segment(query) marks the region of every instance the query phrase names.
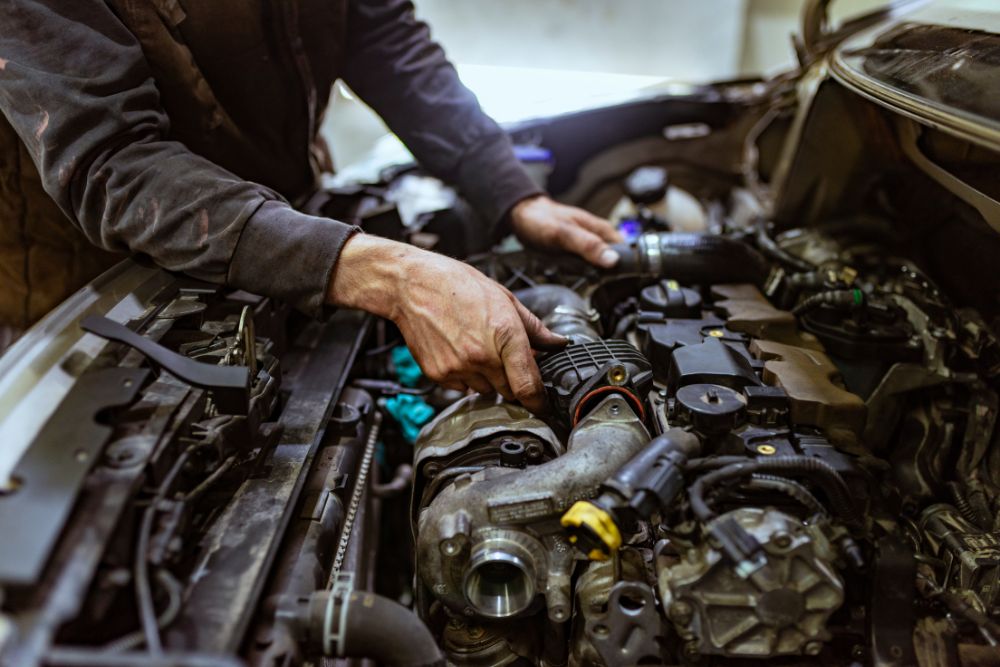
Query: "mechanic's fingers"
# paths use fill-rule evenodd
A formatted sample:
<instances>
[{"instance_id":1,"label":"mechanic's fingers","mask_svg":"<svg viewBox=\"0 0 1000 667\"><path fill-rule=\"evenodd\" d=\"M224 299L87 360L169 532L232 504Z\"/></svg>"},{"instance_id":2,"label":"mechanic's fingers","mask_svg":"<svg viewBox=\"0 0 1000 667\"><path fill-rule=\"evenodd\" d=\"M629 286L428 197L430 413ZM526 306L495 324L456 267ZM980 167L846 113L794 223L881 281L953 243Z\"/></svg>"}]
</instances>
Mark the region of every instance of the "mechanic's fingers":
<instances>
[{"instance_id":1,"label":"mechanic's fingers","mask_svg":"<svg viewBox=\"0 0 1000 667\"><path fill-rule=\"evenodd\" d=\"M572 224L565 224L560 231L560 240L563 248L582 257L592 264L604 268L612 268L619 259L618 253L611 249L599 235L580 226Z\"/></svg>"},{"instance_id":2,"label":"mechanic's fingers","mask_svg":"<svg viewBox=\"0 0 1000 667\"><path fill-rule=\"evenodd\" d=\"M532 348L547 351L555 351L563 348L569 343L569 339L551 331L515 297L510 295L515 307L522 322L530 344Z\"/></svg>"},{"instance_id":3,"label":"mechanic's fingers","mask_svg":"<svg viewBox=\"0 0 1000 667\"><path fill-rule=\"evenodd\" d=\"M482 374L493 389L507 400L512 401L516 400L514 393L509 384L502 364L498 366L484 369Z\"/></svg>"},{"instance_id":4,"label":"mechanic's fingers","mask_svg":"<svg viewBox=\"0 0 1000 667\"><path fill-rule=\"evenodd\" d=\"M595 233L608 243L619 243L624 242L624 238L611 222L582 209L577 209L575 212L575 218L581 226Z\"/></svg>"},{"instance_id":5,"label":"mechanic's fingers","mask_svg":"<svg viewBox=\"0 0 1000 667\"><path fill-rule=\"evenodd\" d=\"M462 377L463 382L474 391L484 395L491 395L497 392L493 384L489 381L482 374L476 373L472 373Z\"/></svg>"},{"instance_id":6,"label":"mechanic's fingers","mask_svg":"<svg viewBox=\"0 0 1000 667\"><path fill-rule=\"evenodd\" d=\"M458 391L464 393L468 391L468 387L463 381L452 379L444 380L438 382L439 385L448 389Z\"/></svg>"},{"instance_id":7,"label":"mechanic's fingers","mask_svg":"<svg viewBox=\"0 0 1000 667\"><path fill-rule=\"evenodd\" d=\"M503 334L497 341L509 385L515 398L531 411L536 413L544 411L545 406L544 391L538 367L532 355L528 339L524 332L517 330L510 330Z\"/></svg>"}]
</instances>

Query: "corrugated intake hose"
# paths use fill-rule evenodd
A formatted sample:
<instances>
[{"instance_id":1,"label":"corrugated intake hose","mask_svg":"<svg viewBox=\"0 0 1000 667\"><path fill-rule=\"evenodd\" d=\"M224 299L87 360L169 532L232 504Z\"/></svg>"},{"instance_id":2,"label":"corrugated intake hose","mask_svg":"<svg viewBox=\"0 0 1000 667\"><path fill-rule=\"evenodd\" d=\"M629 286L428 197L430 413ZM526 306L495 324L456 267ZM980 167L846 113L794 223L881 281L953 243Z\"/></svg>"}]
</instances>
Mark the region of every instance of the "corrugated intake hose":
<instances>
[{"instance_id":1,"label":"corrugated intake hose","mask_svg":"<svg viewBox=\"0 0 1000 667\"><path fill-rule=\"evenodd\" d=\"M759 286L764 284L770 272L770 266L766 259L748 243L730 237L708 234L680 233L663 232L644 234L635 241L611 246L622 257L611 273L622 275L633 275L662 278L672 278L684 284L704 284L749 283Z\"/></svg>"},{"instance_id":2,"label":"corrugated intake hose","mask_svg":"<svg viewBox=\"0 0 1000 667\"><path fill-rule=\"evenodd\" d=\"M600 336L594 327L594 320L591 307L585 299L570 288L560 285L540 285L514 292L515 297L530 311L535 315L553 332L570 338L579 343L598 340Z\"/></svg>"}]
</instances>

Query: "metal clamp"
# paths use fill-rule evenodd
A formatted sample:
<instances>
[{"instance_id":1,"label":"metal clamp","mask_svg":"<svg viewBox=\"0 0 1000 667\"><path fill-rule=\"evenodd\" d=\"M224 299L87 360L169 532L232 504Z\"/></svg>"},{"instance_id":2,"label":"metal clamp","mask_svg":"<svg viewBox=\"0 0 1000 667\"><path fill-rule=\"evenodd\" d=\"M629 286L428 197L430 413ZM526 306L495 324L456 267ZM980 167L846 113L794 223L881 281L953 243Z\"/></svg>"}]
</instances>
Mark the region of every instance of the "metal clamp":
<instances>
[{"instance_id":1,"label":"metal clamp","mask_svg":"<svg viewBox=\"0 0 1000 667\"><path fill-rule=\"evenodd\" d=\"M337 573L328 593L325 611L322 638L323 651L324 655L342 657L344 653L344 641L347 624L348 602L349 597L354 590L354 572ZM339 611L336 625L333 624L335 613ZM336 608L339 600L339 610ZM335 648L336 654L331 650Z\"/></svg>"}]
</instances>

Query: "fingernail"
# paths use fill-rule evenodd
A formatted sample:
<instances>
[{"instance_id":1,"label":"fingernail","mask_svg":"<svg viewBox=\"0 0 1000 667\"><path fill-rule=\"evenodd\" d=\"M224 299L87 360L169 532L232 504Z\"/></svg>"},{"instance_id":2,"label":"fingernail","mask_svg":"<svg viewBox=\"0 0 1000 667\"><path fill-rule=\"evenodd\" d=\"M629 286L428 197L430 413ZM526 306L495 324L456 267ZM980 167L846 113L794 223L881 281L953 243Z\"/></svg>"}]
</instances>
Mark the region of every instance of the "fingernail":
<instances>
[{"instance_id":1,"label":"fingernail","mask_svg":"<svg viewBox=\"0 0 1000 667\"><path fill-rule=\"evenodd\" d=\"M620 257L616 251L610 248L606 248L601 253L598 261L600 266L607 268L611 268L619 261Z\"/></svg>"}]
</instances>

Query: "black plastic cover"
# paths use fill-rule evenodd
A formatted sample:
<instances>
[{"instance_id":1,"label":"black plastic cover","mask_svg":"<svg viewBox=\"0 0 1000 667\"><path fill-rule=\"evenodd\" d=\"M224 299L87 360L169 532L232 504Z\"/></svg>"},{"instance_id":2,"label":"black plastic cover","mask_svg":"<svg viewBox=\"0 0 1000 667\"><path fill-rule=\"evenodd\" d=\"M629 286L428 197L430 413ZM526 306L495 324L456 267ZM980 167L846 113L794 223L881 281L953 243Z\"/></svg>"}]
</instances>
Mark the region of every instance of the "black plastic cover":
<instances>
[{"instance_id":1,"label":"black plastic cover","mask_svg":"<svg viewBox=\"0 0 1000 667\"><path fill-rule=\"evenodd\" d=\"M762 384L748 359L730 346L715 338L710 338L701 344L680 347L673 352L667 378L668 390L673 394L681 387L692 384L717 384L739 391L748 386Z\"/></svg>"}]
</instances>

